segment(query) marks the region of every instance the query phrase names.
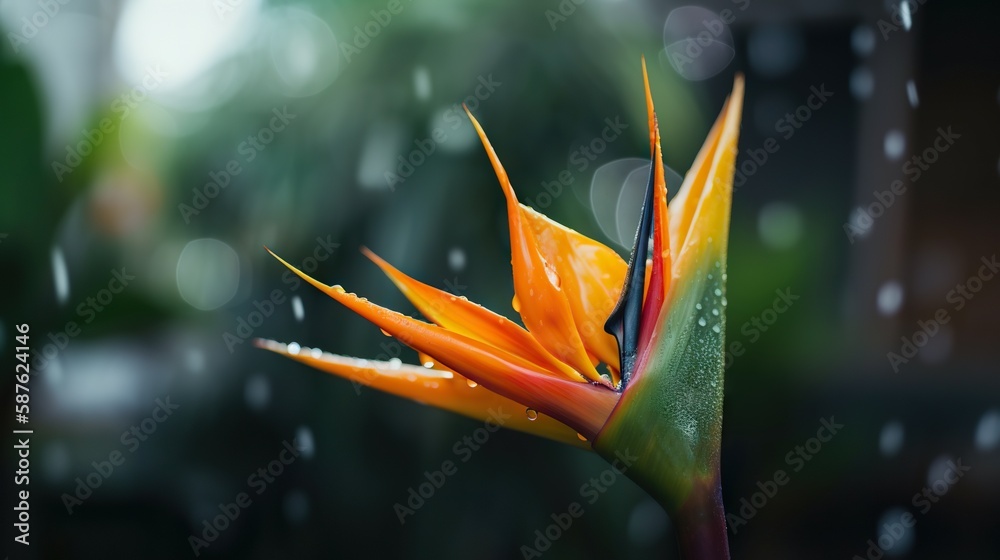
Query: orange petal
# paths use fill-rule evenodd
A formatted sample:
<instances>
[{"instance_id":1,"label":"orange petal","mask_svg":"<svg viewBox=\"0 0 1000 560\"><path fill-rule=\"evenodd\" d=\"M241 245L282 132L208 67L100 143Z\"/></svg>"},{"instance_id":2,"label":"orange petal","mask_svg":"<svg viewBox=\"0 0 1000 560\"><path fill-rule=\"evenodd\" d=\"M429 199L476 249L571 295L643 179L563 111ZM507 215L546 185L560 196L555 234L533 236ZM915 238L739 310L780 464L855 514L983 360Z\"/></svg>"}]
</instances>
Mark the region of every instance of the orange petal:
<instances>
[{"instance_id":1,"label":"orange petal","mask_svg":"<svg viewBox=\"0 0 1000 560\"><path fill-rule=\"evenodd\" d=\"M727 101L713 131L695 162L696 166L688 176L705 177L693 186L687 197L681 201L680 214L685 217L691 214L690 223L677 255L674 267L674 278L683 278L694 272L698 260L709 253L724 259L728 240L731 200L744 89L742 76L736 76L733 92ZM692 195L700 188L700 195L696 200ZM710 158L701 158L702 153L711 154Z\"/></svg>"},{"instance_id":2,"label":"orange petal","mask_svg":"<svg viewBox=\"0 0 1000 560\"><path fill-rule=\"evenodd\" d=\"M480 125L466 107L467 113L483 144L506 197L511 246L515 293L520 303L520 313L527 329L552 354L575 369L588 379L610 386L610 381L600 376L587 352L575 323L569 303L561 286L562 280L554 265L548 262L539 251L535 236L528 222L524 219L508 176ZM596 329L602 328L599 324L592 326Z\"/></svg>"},{"instance_id":3,"label":"orange petal","mask_svg":"<svg viewBox=\"0 0 1000 560\"><path fill-rule=\"evenodd\" d=\"M420 282L404 274L366 248L361 251L378 266L425 317L444 328L498 348L531 362L543 370L578 381L586 380L572 368L553 357L526 331L515 323L463 297L459 297Z\"/></svg>"},{"instance_id":4,"label":"orange petal","mask_svg":"<svg viewBox=\"0 0 1000 560\"><path fill-rule=\"evenodd\" d=\"M561 287L570 306L576 327L588 352L612 369L613 382L617 383L619 356L615 338L601 327L613 310L620 294L628 266L616 252L604 245L556 222L526 206L521 205L522 218L528 222L534 234L538 249L544 259L555 266L557 272L563 280Z\"/></svg>"},{"instance_id":5,"label":"orange petal","mask_svg":"<svg viewBox=\"0 0 1000 560\"><path fill-rule=\"evenodd\" d=\"M649 341L670 287L672 273L671 264L669 221L667 198L667 189L662 158L661 139L649 84L644 57L642 64L648 119L648 125L651 137L651 158L654 171L654 194L653 198L654 210L652 270L647 280L646 297L643 306L640 330L639 347L645 347Z\"/></svg>"},{"instance_id":6,"label":"orange petal","mask_svg":"<svg viewBox=\"0 0 1000 560\"><path fill-rule=\"evenodd\" d=\"M435 357L447 368L453 370L495 392L541 413L547 414L575 429L591 441L606 420L617 401L618 393L599 385L576 382L549 374L524 359L476 340L412 318L376 305L345 291L341 286L327 286L305 274L272 253L276 258L303 279L410 347Z\"/></svg>"},{"instance_id":7,"label":"orange petal","mask_svg":"<svg viewBox=\"0 0 1000 560\"><path fill-rule=\"evenodd\" d=\"M322 352L317 349L302 348L259 339L254 342L259 347L272 351L315 368L381 391L460 414L480 421L490 421L494 424L589 449L589 444L580 439L575 430L544 414L540 414L532 421L527 414L523 405L486 389L458 374L445 370L402 364L397 360L388 362L359 359Z\"/></svg>"}]
</instances>

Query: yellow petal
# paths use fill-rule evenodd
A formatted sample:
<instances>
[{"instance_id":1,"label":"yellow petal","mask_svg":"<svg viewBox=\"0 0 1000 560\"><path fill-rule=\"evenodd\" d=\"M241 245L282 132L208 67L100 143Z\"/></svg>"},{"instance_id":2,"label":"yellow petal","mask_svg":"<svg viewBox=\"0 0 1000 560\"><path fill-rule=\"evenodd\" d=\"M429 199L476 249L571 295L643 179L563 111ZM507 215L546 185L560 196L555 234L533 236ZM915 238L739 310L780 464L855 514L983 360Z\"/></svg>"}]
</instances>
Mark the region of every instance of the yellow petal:
<instances>
[{"instance_id":1,"label":"yellow petal","mask_svg":"<svg viewBox=\"0 0 1000 560\"><path fill-rule=\"evenodd\" d=\"M449 330L491 345L518 356L556 375L561 375L577 381L586 381L579 373L550 354L526 331L515 323L471 301L420 282L406 275L364 247L363 252L382 270L423 315L435 323Z\"/></svg>"},{"instance_id":2,"label":"yellow petal","mask_svg":"<svg viewBox=\"0 0 1000 560\"><path fill-rule=\"evenodd\" d=\"M546 260L539 251L535 235L521 211L508 176L480 125L466 108L468 115L482 142L503 190L507 203L508 219L510 234L515 293L520 303L520 315L530 333L554 356L571 366L589 380L610 386L611 382L600 376L594 366L594 361L588 354L575 323L569 303L561 286L562 280L554 265Z\"/></svg>"},{"instance_id":3,"label":"yellow petal","mask_svg":"<svg viewBox=\"0 0 1000 560\"><path fill-rule=\"evenodd\" d=\"M535 419L531 420L523 405L479 386L460 375L449 371L392 362L366 360L322 352L316 349L294 347L292 352L286 344L257 339L256 345L312 367L387 393L460 414L481 421L490 421L494 424L588 449L590 445L580 439L575 430L544 414L537 414Z\"/></svg>"},{"instance_id":4,"label":"yellow petal","mask_svg":"<svg viewBox=\"0 0 1000 560\"><path fill-rule=\"evenodd\" d=\"M724 259L727 245L732 191L744 89L742 76L737 76L732 94L727 101L719 118L688 176L704 179L694 181L687 196L678 205L676 197L674 203L679 206L677 211L682 220L689 218L690 224L679 247L674 267L674 278L683 278L694 272L697 262L707 255L714 255ZM699 194L697 199L692 195Z\"/></svg>"},{"instance_id":5,"label":"yellow petal","mask_svg":"<svg viewBox=\"0 0 1000 560\"><path fill-rule=\"evenodd\" d=\"M611 368L615 384L619 369L619 355L615 338L604 330L603 325L613 310L620 294L628 266L616 252L604 245L556 222L526 206L521 205L522 216L531 225L541 256L554 265L562 281L561 287L570 306L576 327L588 352Z\"/></svg>"},{"instance_id":6,"label":"yellow petal","mask_svg":"<svg viewBox=\"0 0 1000 560\"><path fill-rule=\"evenodd\" d=\"M706 184L709 180L712 163L718 148L724 120L729 108L730 102L728 98L687 174L678 192L670 202L669 209L671 255L677 256L687 237L698 204L701 199Z\"/></svg>"}]
</instances>

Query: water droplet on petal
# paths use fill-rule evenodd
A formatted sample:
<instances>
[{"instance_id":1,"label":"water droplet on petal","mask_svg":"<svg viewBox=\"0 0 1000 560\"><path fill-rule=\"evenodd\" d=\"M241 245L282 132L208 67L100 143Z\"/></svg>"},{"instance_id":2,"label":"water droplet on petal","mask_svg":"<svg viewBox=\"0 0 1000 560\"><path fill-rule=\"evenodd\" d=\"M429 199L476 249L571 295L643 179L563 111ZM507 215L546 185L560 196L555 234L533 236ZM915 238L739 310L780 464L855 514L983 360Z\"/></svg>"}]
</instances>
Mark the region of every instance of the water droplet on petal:
<instances>
[{"instance_id":1,"label":"water droplet on petal","mask_svg":"<svg viewBox=\"0 0 1000 560\"><path fill-rule=\"evenodd\" d=\"M389 337L393 336L388 332L385 330L380 328L380 332L384 335L388 337Z\"/></svg>"},{"instance_id":2,"label":"water droplet on petal","mask_svg":"<svg viewBox=\"0 0 1000 560\"><path fill-rule=\"evenodd\" d=\"M700 317L698 320L698 324L703 327L707 325L707 322L705 318L704 317Z\"/></svg>"},{"instance_id":3,"label":"water droplet on petal","mask_svg":"<svg viewBox=\"0 0 1000 560\"><path fill-rule=\"evenodd\" d=\"M577 433L577 437L582 441L587 441L587 439L583 434L579 433Z\"/></svg>"},{"instance_id":4,"label":"water droplet on petal","mask_svg":"<svg viewBox=\"0 0 1000 560\"><path fill-rule=\"evenodd\" d=\"M332 289L336 292L340 294L344 294L345 290L340 284L332 286Z\"/></svg>"},{"instance_id":5,"label":"water droplet on petal","mask_svg":"<svg viewBox=\"0 0 1000 560\"><path fill-rule=\"evenodd\" d=\"M422 363L423 367L430 369L434 367L434 365L435 365L433 361L426 361Z\"/></svg>"},{"instance_id":6,"label":"water droplet on petal","mask_svg":"<svg viewBox=\"0 0 1000 560\"><path fill-rule=\"evenodd\" d=\"M526 409L526 415L529 421L533 421L537 419L538 413L533 409L529 407L529 408Z\"/></svg>"},{"instance_id":7,"label":"water droplet on petal","mask_svg":"<svg viewBox=\"0 0 1000 560\"><path fill-rule=\"evenodd\" d=\"M720 288L716 288L713 293L717 296L722 296L722 292Z\"/></svg>"},{"instance_id":8,"label":"water droplet on petal","mask_svg":"<svg viewBox=\"0 0 1000 560\"><path fill-rule=\"evenodd\" d=\"M514 310L519 313L521 309L520 302L517 296L515 294L512 299L511 303Z\"/></svg>"},{"instance_id":9,"label":"water droplet on petal","mask_svg":"<svg viewBox=\"0 0 1000 560\"><path fill-rule=\"evenodd\" d=\"M466 379L466 380L468 387L473 388L477 387L478 385L478 383L471 379Z\"/></svg>"},{"instance_id":10,"label":"water droplet on petal","mask_svg":"<svg viewBox=\"0 0 1000 560\"><path fill-rule=\"evenodd\" d=\"M724 295L721 299L721 303L724 307L728 305L728 301L726 297Z\"/></svg>"},{"instance_id":11,"label":"water droplet on petal","mask_svg":"<svg viewBox=\"0 0 1000 560\"><path fill-rule=\"evenodd\" d=\"M721 328L720 325L716 324L717 325L713 325L712 329L715 333L719 333L721 332Z\"/></svg>"},{"instance_id":12,"label":"water droplet on petal","mask_svg":"<svg viewBox=\"0 0 1000 560\"><path fill-rule=\"evenodd\" d=\"M301 298L297 295L291 299L293 314L295 319L300 322L304 320L304 307Z\"/></svg>"},{"instance_id":13,"label":"water droplet on petal","mask_svg":"<svg viewBox=\"0 0 1000 560\"><path fill-rule=\"evenodd\" d=\"M401 360L398 358L391 358L388 362L388 364L389 368L395 370L400 368L402 364Z\"/></svg>"},{"instance_id":14,"label":"water droplet on petal","mask_svg":"<svg viewBox=\"0 0 1000 560\"><path fill-rule=\"evenodd\" d=\"M701 310L702 308L702 304L697 302L695 306L697 310Z\"/></svg>"},{"instance_id":15,"label":"water droplet on petal","mask_svg":"<svg viewBox=\"0 0 1000 560\"><path fill-rule=\"evenodd\" d=\"M287 345L287 351L289 354L296 355L299 353L301 348L299 344L294 342L292 342Z\"/></svg>"},{"instance_id":16,"label":"water droplet on petal","mask_svg":"<svg viewBox=\"0 0 1000 560\"><path fill-rule=\"evenodd\" d=\"M719 316L719 311L717 308L713 308L712 311L712 315L715 316Z\"/></svg>"}]
</instances>

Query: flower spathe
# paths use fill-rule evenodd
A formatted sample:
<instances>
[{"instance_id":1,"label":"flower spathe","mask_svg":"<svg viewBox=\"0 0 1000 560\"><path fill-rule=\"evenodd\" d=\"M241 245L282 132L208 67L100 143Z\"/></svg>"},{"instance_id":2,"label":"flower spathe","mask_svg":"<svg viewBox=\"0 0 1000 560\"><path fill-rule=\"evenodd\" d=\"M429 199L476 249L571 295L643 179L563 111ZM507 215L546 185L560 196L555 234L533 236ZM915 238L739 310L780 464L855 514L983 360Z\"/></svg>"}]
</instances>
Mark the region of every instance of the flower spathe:
<instances>
[{"instance_id":1,"label":"flower spathe","mask_svg":"<svg viewBox=\"0 0 1000 560\"><path fill-rule=\"evenodd\" d=\"M717 528L709 538L702 535L706 523L719 523L718 458L721 423L726 254L734 168L743 93L742 79L737 77L732 93L672 202L668 206L658 124L643 62L652 165L635 246L628 264L613 250L518 203L511 181L480 124L468 113L494 169L506 201L514 283L514 303L525 327L470 301L415 280L368 250L362 249L428 320L422 321L379 306L338 286L326 286L274 255L300 277L422 355L420 365L363 360L261 340L258 345L327 372L394 394L484 421L496 410L531 412L511 415L503 426L592 449L610 459L626 449L640 458L628 474L674 513L692 510L691 539L719 539ZM723 520L720 549L696 543L687 548L706 558L727 555Z\"/></svg>"}]
</instances>

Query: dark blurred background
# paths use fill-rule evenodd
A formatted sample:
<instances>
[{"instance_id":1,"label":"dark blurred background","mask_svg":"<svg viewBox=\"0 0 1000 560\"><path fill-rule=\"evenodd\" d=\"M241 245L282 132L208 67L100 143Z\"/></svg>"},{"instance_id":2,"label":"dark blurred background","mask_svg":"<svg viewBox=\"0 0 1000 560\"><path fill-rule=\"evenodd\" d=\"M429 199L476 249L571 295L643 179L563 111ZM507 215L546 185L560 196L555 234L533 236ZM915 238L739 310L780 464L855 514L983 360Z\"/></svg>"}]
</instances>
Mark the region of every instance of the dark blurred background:
<instances>
[{"instance_id":1,"label":"dark blurred background","mask_svg":"<svg viewBox=\"0 0 1000 560\"><path fill-rule=\"evenodd\" d=\"M1000 285L989 265L999 249L1000 67L995 2L707 0L696 4L623 0L294 2L258 0L3 0L0 7L4 37L0 67L0 263L0 342L6 367L14 370L17 324L31 325L31 547L5 542L11 558L188 558L220 509L245 491L253 501L198 553L211 558L517 558L607 465L596 455L514 432L494 433L403 525L393 509L446 460L457 460L453 446L481 426L473 421L366 389L253 348L248 338L262 336L374 359L390 339L308 286L293 284L261 246L390 308L413 310L357 248L368 246L410 275L514 317L504 201L486 157L459 107L464 100L482 122L524 202L626 254L649 153L639 60L645 54L663 133L666 164L680 176L690 165L738 72L746 74L747 90L730 239L727 378L722 473L733 558L1000 558L1000 382L997 361ZM629 480L619 479L541 555L546 558L676 558L674 535L665 513ZM813 441L825 421L844 425L828 442ZM594 142L615 119L626 126L609 142ZM14 486L7 478L4 525L10 528ZM254 473L291 456L270 482ZM14 378L5 375L3 393L13 418ZM768 493L780 469L788 482ZM294 440L299 456L281 454ZM776 307L779 291L794 302Z\"/></svg>"}]
</instances>

